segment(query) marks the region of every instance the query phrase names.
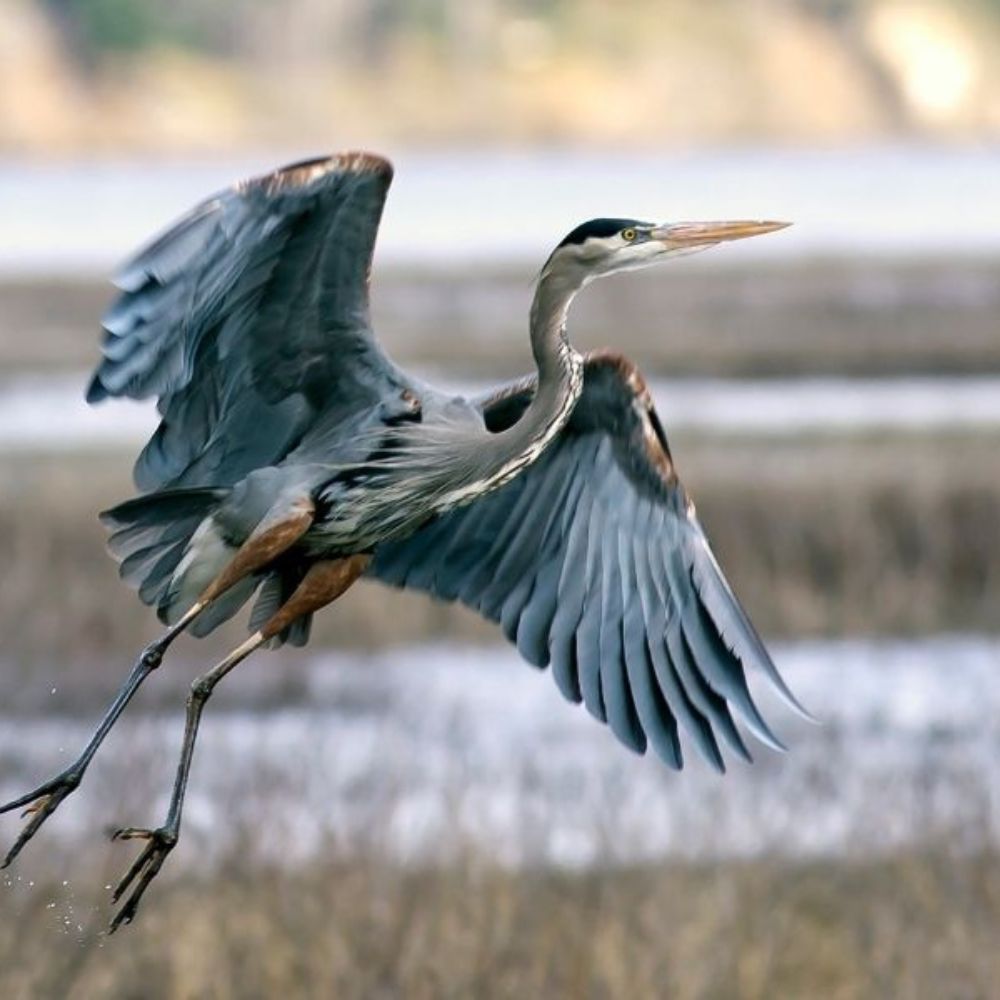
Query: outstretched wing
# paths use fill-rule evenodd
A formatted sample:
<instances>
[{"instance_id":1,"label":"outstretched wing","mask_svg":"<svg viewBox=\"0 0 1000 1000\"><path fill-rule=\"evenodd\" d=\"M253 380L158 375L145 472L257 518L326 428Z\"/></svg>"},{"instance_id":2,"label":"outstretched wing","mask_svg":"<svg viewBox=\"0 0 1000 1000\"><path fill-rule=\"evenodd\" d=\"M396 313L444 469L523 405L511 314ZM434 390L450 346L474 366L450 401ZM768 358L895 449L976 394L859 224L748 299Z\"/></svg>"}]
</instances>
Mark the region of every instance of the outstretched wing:
<instances>
[{"instance_id":1,"label":"outstretched wing","mask_svg":"<svg viewBox=\"0 0 1000 1000\"><path fill-rule=\"evenodd\" d=\"M114 279L122 294L104 316L103 358L89 386L87 400L94 403L109 396L158 397L162 423L136 462L135 479L141 490L196 484L227 485L255 468L276 461L292 447L319 411L334 405L350 410L374 403L391 383L395 372L374 341L369 322L368 279L375 238L392 172L389 162L370 154L352 153L299 163L233 187L203 202L129 262Z\"/></svg>"},{"instance_id":2,"label":"outstretched wing","mask_svg":"<svg viewBox=\"0 0 1000 1000\"><path fill-rule=\"evenodd\" d=\"M602 353L587 358L583 393L562 435L535 464L503 488L439 518L405 540L378 546L369 573L389 584L423 590L445 600L459 600L497 623L527 661L541 668L550 665L556 682L567 699L580 702L630 747L642 754L649 743L671 767L681 768L680 724L713 767L725 770L717 736L745 760L750 756L733 719L732 709L758 739L775 748L782 747L752 701L743 666L756 665L791 706L802 712L725 580L676 474L661 426L638 371L622 357ZM534 394L532 381L483 401L484 419L497 431L517 420Z\"/></svg>"}]
</instances>

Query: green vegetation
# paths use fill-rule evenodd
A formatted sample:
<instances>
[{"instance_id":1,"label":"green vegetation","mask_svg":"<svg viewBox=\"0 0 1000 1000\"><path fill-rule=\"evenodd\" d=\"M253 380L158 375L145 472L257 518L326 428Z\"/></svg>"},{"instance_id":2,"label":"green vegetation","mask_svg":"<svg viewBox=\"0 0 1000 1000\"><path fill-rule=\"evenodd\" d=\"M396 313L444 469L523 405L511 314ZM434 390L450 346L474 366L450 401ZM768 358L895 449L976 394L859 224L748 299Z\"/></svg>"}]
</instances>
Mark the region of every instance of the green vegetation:
<instances>
[{"instance_id":1,"label":"green vegetation","mask_svg":"<svg viewBox=\"0 0 1000 1000\"><path fill-rule=\"evenodd\" d=\"M38 0L51 15L72 29L95 55L172 44L224 54L240 48L246 36L242 29L267 13L274 0L215 0L207 5L196 0L176 0L168 5L155 0ZM455 42L463 29L465 0L358 0L328 4L312 0L295 0L284 4L293 17L318 17L321 6L340 12L345 50L366 40L383 48L417 33L446 42ZM533 19L566 35L598 18L627 25L628 19L601 11L598 3L574 0L502 0L493 7L506 18ZM788 7L836 26L860 17L873 6L872 0L792 0ZM639 24L658 4L646 0L630 4L632 18ZM978 6L989 16L1000 18L1000 0L972 0L966 7ZM725 0L723 6L739 6L731 0Z\"/></svg>"},{"instance_id":2,"label":"green vegetation","mask_svg":"<svg viewBox=\"0 0 1000 1000\"><path fill-rule=\"evenodd\" d=\"M105 58L167 46L224 54L232 51L234 39L239 39L239 22L251 14L257 3L244 0L229 0L207 4L181 0L167 4L151 0L39 0L51 17L71 50L93 65Z\"/></svg>"},{"instance_id":3,"label":"green vegetation","mask_svg":"<svg viewBox=\"0 0 1000 1000\"><path fill-rule=\"evenodd\" d=\"M318 136L356 143L508 142L667 145L787 139L828 142L916 134L947 138L996 135L1000 14L996 0L932 1L909 5L891 0L766 0L748 5L735 0L609 3L605 0L496 0L478 5L458 0L287 0L175 0L13 0L0 27L0 50L18 56L0 62L0 149L110 149L206 150L315 144Z\"/></svg>"}]
</instances>

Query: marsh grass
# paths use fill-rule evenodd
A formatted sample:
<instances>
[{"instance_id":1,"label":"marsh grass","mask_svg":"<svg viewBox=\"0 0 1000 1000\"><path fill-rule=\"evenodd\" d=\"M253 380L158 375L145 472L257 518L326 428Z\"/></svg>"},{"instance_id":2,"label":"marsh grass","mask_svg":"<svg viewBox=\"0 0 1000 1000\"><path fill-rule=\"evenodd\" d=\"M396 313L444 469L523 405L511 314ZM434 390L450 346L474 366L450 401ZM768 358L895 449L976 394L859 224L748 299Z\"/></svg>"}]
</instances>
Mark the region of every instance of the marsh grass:
<instances>
[{"instance_id":1,"label":"marsh grass","mask_svg":"<svg viewBox=\"0 0 1000 1000\"><path fill-rule=\"evenodd\" d=\"M6 997L126 998L349 997L799 997L990 997L1000 976L1000 861L994 854L954 855L941 846L884 860L791 862L771 859L698 865L677 863L629 868L509 871L473 856L447 867L404 868L375 857L325 858L293 871L244 866L236 857L214 874L166 879L149 898L139 921L108 940L100 929L107 915L106 893L52 884L23 889L19 919L0 922L0 994Z\"/></svg>"},{"instance_id":2,"label":"marsh grass","mask_svg":"<svg viewBox=\"0 0 1000 1000\"><path fill-rule=\"evenodd\" d=\"M655 277L630 275L589 287L572 317L573 340L583 348L611 347L630 355L650 375L897 375L903 373L981 373L1000 369L1000 340L995 336L1000 287L996 262L979 258L943 260L808 259L777 264L733 265L720 257L707 266L682 262ZM379 267L373 290L373 319L381 340L397 361L408 366L439 366L453 377L463 373L489 379L519 374L531 368L525 322L532 292L533 265L484 268L477 265L473 270ZM44 277L0 279L0 372L88 369L97 361L100 316L112 297L112 287L101 279Z\"/></svg>"},{"instance_id":3,"label":"marsh grass","mask_svg":"<svg viewBox=\"0 0 1000 1000\"><path fill-rule=\"evenodd\" d=\"M446 818L433 854L402 850L395 831L419 840L422 812L412 810L388 746L375 742L369 768L337 767L347 740L345 720L315 717L296 742L264 742L260 725L252 733L264 766L233 757L247 739L213 744L221 712L206 720L192 784L185 836L144 902L138 922L108 939L109 891L138 849L135 845L108 842L101 829L162 816L181 722L177 705L171 719L129 717L113 734L82 788L0 882L0 997L163 1000L275 997L551 997L556 998L991 997L1000 972L1000 856L996 853L995 781L970 758L958 767L928 733L919 763L874 781L847 751L850 733L811 729L812 739L783 761L806 762L795 775L771 758L722 780L696 770L661 776L672 784L764 781L779 792L751 797L737 817L723 812L735 803L708 794L686 815L678 852L637 864L629 846L647 841L654 803L632 796L642 762L629 758L615 781L600 781L593 798L578 780L590 757L558 770L562 786L555 790L529 768L517 778L516 826L504 840L522 860L542 857L547 832L574 815L577 833L599 845L593 857L577 865L508 863L480 837L469 804L490 807L462 766L464 730L458 726L446 741L456 765L434 773ZM839 840L823 855L806 858L788 847L793 824L813 825L830 796L848 811ZM761 828L779 800L787 813L750 857L712 850L720 826ZM30 755L18 746L0 765L6 784L19 787L39 778L37 746ZM304 827L310 805L329 814L352 813L316 838ZM75 750L77 735L49 716L60 757ZM901 816L910 827L900 845L880 838ZM15 818L0 822L4 845L18 828ZM321 750L319 736L333 732L333 756ZM263 726L276 726L283 712L260 716ZM517 772L520 760L512 753L504 767ZM539 737L539 752L556 752Z\"/></svg>"},{"instance_id":4,"label":"marsh grass","mask_svg":"<svg viewBox=\"0 0 1000 1000\"><path fill-rule=\"evenodd\" d=\"M722 562L760 629L769 636L919 634L943 631L996 631L995 593L1000 592L1000 476L995 435L983 434L854 438L732 439L677 435L672 442L679 466ZM127 455L5 456L9 474L0 502L0 701L9 709L83 709L105 699L134 655L160 628L153 617L118 580L94 512L130 494ZM365 583L317 618L312 647L364 648L425 639L497 642L496 629L463 608ZM242 622L237 620L203 643L182 640L177 657L204 664L243 639ZM272 696L295 699L294 674L276 668Z\"/></svg>"},{"instance_id":5,"label":"marsh grass","mask_svg":"<svg viewBox=\"0 0 1000 1000\"><path fill-rule=\"evenodd\" d=\"M280 815L268 772L240 799L219 806L237 829L207 861L198 858L215 821L189 814L190 833L147 899L138 923L107 939L108 891L133 854L98 839L99 823L73 825L74 813L140 822L159 816L172 762L120 748L129 768L95 772L0 888L0 998L181 998L666 997L990 997L1000 978L1000 863L988 821L992 790L977 773L957 791L953 779L926 781L926 821L897 855L874 855L848 843L840 855L804 860L766 851L753 858L622 863L612 851L581 868L506 867L456 830L456 848L438 863L402 859L385 845L394 817L394 789L360 789L373 804L352 837L328 836L303 859L292 859L296 817ZM726 569L763 632L783 636L998 630L995 595L1000 592L1000 481L996 434L744 440L671 434L676 459ZM993 262L879 266L864 262L750 273L678 270L656 282L622 280L595 287L574 319L574 335L588 348L614 341L652 373L731 374L969 372L1000 369L996 319L1000 291ZM93 715L158 625L118 580L94 513L131 494L126 454L3 455L0 497L0 704L10 717L28 711L58 727L56 713ZM375 284L375 309L382 337L401 363L452 364L498 377L523 370L528 358L522 321L531 287L526 272L480 278L387 274ZM98 283L43 281L0 285L0 371L77 370L93 363L106 288ZM313 646L366 647L426 640L496 641L496 630L462 609L365 585L318 619ZM297 702L310 691L281 654L271 659L257 690L235 681L221 696L229 705ZM144 706L169 705L173 725L193 669L160 670L142 694ZM243 637L240 623L199 644L183 639L176 650L183 667L208 662ZM892 806L892 789L869 789L853 819L876 830ZM840 780L834 735L828 762L794 793L807 803ZM628 840L612 795L592 822ZM525 800L523 835L529 842L553 817ZM693 843L710 843L721 816L705 815L687 834ZM0 761L8 780L33 781L21 756Z\"/></svg>"}]
</instances>

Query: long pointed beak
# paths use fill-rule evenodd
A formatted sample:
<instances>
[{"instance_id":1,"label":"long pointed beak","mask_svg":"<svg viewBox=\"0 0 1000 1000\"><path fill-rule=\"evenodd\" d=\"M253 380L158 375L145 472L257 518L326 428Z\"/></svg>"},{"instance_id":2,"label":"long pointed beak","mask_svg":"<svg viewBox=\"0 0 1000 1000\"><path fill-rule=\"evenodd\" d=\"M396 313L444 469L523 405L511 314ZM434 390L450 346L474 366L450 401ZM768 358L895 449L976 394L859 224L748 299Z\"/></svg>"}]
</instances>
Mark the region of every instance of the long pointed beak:
<instances>
[{"instance_id":1,"label":"long pointed beak","mask_svg":"<svg viewBox=\"0 0 1000 1000\"><path fill-rule=\"evenodd\" d=\"M707 222L685 222L661 225L655 228L650 234L651 238L659 241L669 248L679 248L709 246L722 242L731 241L774 232L788 227L792 223L776 221L758 221L741 220L737 221Z\"/></svg>"}]
</instances>

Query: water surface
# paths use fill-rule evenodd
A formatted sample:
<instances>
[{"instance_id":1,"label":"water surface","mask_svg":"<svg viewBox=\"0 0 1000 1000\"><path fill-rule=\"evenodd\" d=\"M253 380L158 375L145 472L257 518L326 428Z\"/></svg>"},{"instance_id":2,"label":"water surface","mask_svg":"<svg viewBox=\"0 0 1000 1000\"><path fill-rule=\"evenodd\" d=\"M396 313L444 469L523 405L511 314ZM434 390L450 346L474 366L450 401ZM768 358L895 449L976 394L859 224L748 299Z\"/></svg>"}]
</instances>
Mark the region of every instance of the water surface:
<instances>
[{"instance_id":1,"label":"water surface","mask_svg":"<svg viewBox=\"0 0 1000 1000\"><path fill-rule=\"evenodd\" d=\"M752 767L736 760L723 778L708 769L687 744L688 767L679 774L625 749L581 707L565 703L548 674L528 668L510 648L415 647L372 654L318 654L297 663L309 707L262 712L207 710L190 789L188 837L202 848L230 844L232 835L252 830L257 849L274 858L302 858L327 841L379 845L403 858L443 857L469 843L508 863L547 862L565 864L679 857L754 856L765 852L793 856L871 854L946 837L952 847L1000 844L1000 640L974 637L942 637L917 641L838 641L777 644L774 655L794 690L821 721L819 727L798 721L762 690L761 706L791 751L780 755L750 742L757 761ZM110 824L147 820L165 805L182 723L182 706L171 716L126 715L83 789L52 824L50 836L69 846ZM68 759L90 731L78 718L0 718L0 798L10 796ZM13 820L0 823L2 837L13 835ZM275 669L263 659L252 669Z\"/></svg>"},{"instance_id":2,"label":"water surface","mask_svg":"<svg viewBox=\"0 0 1000 1000\"><path fill-rule=\"evenodd\" d=\"M541 261L561 235L586 218L604 215L662 220L763 217L792 220L796 227L779 235L726 248L731 257L786 259L806 255L941 256L1000 252L1000 145L937 146L909 144L830 149L746 149L604 154L577 150L506 152L494 150L395 154L396 175L377 249L380 262L455 264L470 261ZM0 160L0 272L37 273L69 270L103 273L188 207L237 179L273 168L297 154L272 153L232 160L188 161L174 159L43 162L14 159Z\"/></svg>"},{"instance_id":3,"label":"water surface","mask_svg":"<svg viewBox=\"0 0 1000 1000\"><path fill-rule=\"evenodd\" d=\"M667 430L685 430L732 435L791 435L805 433L863 434L875 431L916 432L1000 430L1000 376L931 376L891 378L712 379L700 378L657 379L650 381L658 412ZM87 374L20 376L0 380L0 453L136 447L148 437L158 422L153 403L109 402L92 408L82 399ZM449 391L475 394L490 388L488 383L424 373L430 382Z\"/></svg>"}]
</instances>

